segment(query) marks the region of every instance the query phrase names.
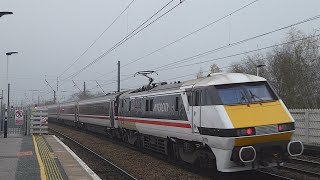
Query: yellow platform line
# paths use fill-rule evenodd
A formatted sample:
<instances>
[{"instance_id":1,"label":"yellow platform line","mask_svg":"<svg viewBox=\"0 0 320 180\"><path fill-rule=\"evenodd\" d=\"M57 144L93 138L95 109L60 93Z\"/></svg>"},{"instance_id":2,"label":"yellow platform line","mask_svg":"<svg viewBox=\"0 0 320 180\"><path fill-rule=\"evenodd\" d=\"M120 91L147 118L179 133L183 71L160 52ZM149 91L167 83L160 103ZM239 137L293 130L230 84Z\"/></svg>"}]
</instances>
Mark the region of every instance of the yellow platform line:
<instances>
[{"instance_id":1,"label":"yellow platform line","mask_svg":"<svg viewBox=\"0 0 320 180\"><path fill-rule=\"evenodd\" d=\"M38 162L40 169L40 174L41 180L45 180L47 179L46 176L44 166L41 158L39 153L38 146L35 139L35 137L33 134L33 141L35 149L36 154L38 161Z\"/></svg>"},{"instance_id":2,"label":"yellow platform line","mask_svg":"<svg viewBox=\"0 0 320 180\"><path fill-rule=\"evenodd\" d=\"M34 138L36 142L39 155L42 161L46 176L47 179L51 180L63 180L63 178L56 162L54 157L51 155L52 153L49 149L49 148L44 139L42 136L37 136Z\"/></svg>"},{"instance_id":3,"label":"yellow platform line","mask_svg":"<svg viewBox=\"0 0 320 180\"><path fill-rule=\"evenodd\" d=\"M41 135L41 138L39 139L41 143L43 151L43 153L42 154L40 150L40 154L43 155L42 157L45 159L48 165L48 168L46 170L47 174L50 174L53 179L56 180L63 179L58 167L54 158L51 157L49 152L50 152L49 148L46 143L43 137Z\"/></svg>"},{"instance_id":4,"label":"yellow platform line","mask_svg":"<svg viewBox=\"0 0 320 180\"><path fill-rule=\"evenodd\" d=\"M39 137L38 139L40 151L41 156L45 163L46 174L50 176L49 180L50 179L55 179L53 180L63 179L58 167L57 166L56 162L55 162L54 158L51 157L49 153L50 151L43 137Z\"/></svg>"}]
</instances>

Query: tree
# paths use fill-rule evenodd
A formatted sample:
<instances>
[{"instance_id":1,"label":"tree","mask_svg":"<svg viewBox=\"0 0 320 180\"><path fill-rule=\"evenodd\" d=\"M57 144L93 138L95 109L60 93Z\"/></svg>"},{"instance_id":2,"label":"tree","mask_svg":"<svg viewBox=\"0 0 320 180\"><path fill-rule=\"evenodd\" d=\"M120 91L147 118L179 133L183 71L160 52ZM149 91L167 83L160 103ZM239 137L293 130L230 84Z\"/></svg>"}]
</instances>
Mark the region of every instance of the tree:
<instances>
[{"instance_id":1,"label":"tree","mask_svg":"<svg viewBox=\"0 0 320 180\"><path fill-rule=\"evenodd\" d=\"M54 104L54 101L52 100L47 100L49 101L46 101L45 100L44 105L50 105ZM40 105L39 104L39 106L40 106Z\"/></svg>"},{"instance_id":2,"label":"tree","mask_svg":"<svg viewBox=\"0 0 320 180\"><path fill-rule=\"evenodd\" d=\"M245 57L241 62L242 63L235 63L229 68L229 72L242 73L250 74L255 75L257 74L256 69L257 69L257 65L266 64L266 61L263 55L261 54L253 54L255 55ZM267 75L267 71L265 67L261 68L260 68L259 72L260 76L266 77L265 76Z\"/></svg>"},{"instance_id":3,"label":"tree","mask_svg":"<svg viewBox=\"0 0 320 180\"><path fill-rule=\"evenodd\" d=\"M318 108L320 104L320 70L319 37L313 35L318 34L316 29L311 35L307 35L300 31L295 29L291 29L288 34L284 42L292 42L277 47L266 53L266 55L258 54L246 57L239 63L233 64L229 71L232 72L238 72L252 74L256 74L256 65L261 64L267 65L259 71L261 76L267 78L277 93L289 108Z\"/></svg>"},{"instance_id":4,"label":"tree","mask_svg":"<svg viewBox=\"0 0 320 180\"><path fill-rule=\"evenodd\" d=\"M205 77L203 75L203 71L200 69L196 76L197 79Z\"/></svg>"},{"instance_id":5,"label":"tree","mask_svg":"<svg viewBox=\"0 0 320 180\"><path fill-rule=\"evenodd\" d=\"M69 97L68 101L72 101L83 100L95 97L91 92L87 91L86 92L82 91L77 93L72 94L70 98Z\"/></svg>"},{"instance_id":6,"label":"tree","mask_svg":"<svg viewBox=\"0 0 320 180\"><path fill-rule=\"evenodd\" d=\"M222 72L222 71L218 65L216 64L212 64L210 67L210 72L213 73L217 73Z\"/></svg>"}]
</instances>

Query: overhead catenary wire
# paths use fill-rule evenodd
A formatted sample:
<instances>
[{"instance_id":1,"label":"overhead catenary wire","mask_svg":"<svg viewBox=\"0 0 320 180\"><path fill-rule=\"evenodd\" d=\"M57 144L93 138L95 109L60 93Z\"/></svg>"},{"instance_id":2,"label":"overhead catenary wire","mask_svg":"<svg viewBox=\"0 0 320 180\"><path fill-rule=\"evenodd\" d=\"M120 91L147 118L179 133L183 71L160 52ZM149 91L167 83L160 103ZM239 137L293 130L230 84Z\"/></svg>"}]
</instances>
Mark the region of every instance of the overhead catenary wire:
<instances>
[{"instance_id":1,"label":"overhead catenary wire","mask_svg":"<svg viewBox=\"0 0 320 180\"><path fill-rule=\"evenodd\" d=\"M284 45L293 43L304 40L320 36L320 34L316 34L318 35L314 35L299 39L287 42L274 45L268 46L261 48L259 48L252 50L238 53L226 56L212 59L200 62L178 66L176 66L168 68L159 69L158 71L164 71L179 68L183 67L192 66L194 65L206 63L228 58L238 56L247 54L251 53L268 49Z\"/></svg>"},{"instance_id":2,"label":"overhead catenary wire","mask_svg":"<svg viewBox=\"0 0 320 180\"><path fill-rule=\"evenodd\" d=\"M120 18L125 11L127 11L132 4L135 0L132 0L126 7L112 22L101 34L97 37L89 47L87 47L85 51L74 61L73 62L73 63L64 70L58 77L59 78L66 72L76 63L80 60L80 58L84 56L93 45L102 37L107 30L111 28L116 21Z\"/></svg>"},{"instance_id":3,"label":"overhead catenary wire","mask_svg":"<svg viewBox=\"0 0 320 180\"><path fill-rule=\"evenodd\" d=\"M183 3L186 0L180 0L178 4L174 6L170 9L143 27L141 27L145 24L157 14L167 7L173 0L171 0L168 4L163 7L157 12L147 20L141 25L125 37L115 45L108 50L90 63L81 69L70 76L64 79L63 81L74 77L81 73L83 71L91 66L107 55L125 42L127 41L145 29L160 19Z\"/></svg>"},{"instance_id":4,"label":"overhead catenary wire","mask_svg":"<svg viewBox=\"0 0 320 180\"><path fill-rule=\"evenodd\" d=\"M317 35L314 35L298 39L297 39L290 41L273 45L260 48L255 49L248 51L242 52L235 54L230 55L218 58L212 59L205 61L195 63L186 65L178 66L180 67L174 67L160 70L158 71L163 71L173 69L180 68L188 66L190 66L201 63L205 63L215 61L222 59L224 59L237 56L243 55L247 54L264 50L268 49L285 45L309 39L320 36L320 34L315 34ZM130 79L134 77L133 76L126 78L122 79L122 81L125 81ZM112 84L116 82L114 82L112 83L104 84L107 85ZM228 66L222 68L231 67L232 67L232 65ZM267 58L262 58L265 59ZM193 73L196 74L198 73ZM171 80L170 78L169 80Z\"/></svg>"},{"instance_id":5,"label":"overhead catenary wire","mask_svg":"<svg viewBox=\"0 0 320 180\"><path fill-rule=\"evenodd\" d=\"M154 17L169 5L174 1L172 0L170 0L168 3L155 13L141 24L136 28L128 34L122 39L117 43L105 52L96 59L93 61L91 62L96 62L94 61L99 60L103 57L108 54L120 45L126 41L127 41L130 36L131 35L139 29L144 25L151 19ZM83 68L81 69L75 73L70 76L72 76L78 73L78 72L80 73L85 69ZM89 65L88 63L87 67Z\"/></svg>"},{"instance_id":6,"label":"overhead catenary wire","mask_svg":"<svg viewBox=\"0 0 320 180\"><path fill-rule=\"evenodd\" d=\"M168 81L181 78L190 76L198 74L196 73L192 73L190 74L179 76L178 76L168 79L167 79L163 81ZM133 86L130 88L131 87L126 88L126 90L130 90L141 87L141 85L137 86ZM122 81L128 80L134 78L132 75L131 76L126 78L122 79ZM228 68L233 66L234 65L230 65L228 66L220 67L218 68L223 69ZM117 82L110 82L112 83L102 84L102 86L104 86L114 84ZM211 70L207 71L203 71L206 72L210 72ZM91 88L93 89L97 89L98 85L96 88Z\"/></svg>"},{"instance_id":7,"label":"overhead catenary wire","mask_svg":"<svg viewBox=\"0 0 320 180\"><path fill-rule=\"evenodd\" d=\"M311 37L306 37L308 38L303 38L295 41L282 43L274 45L256 49L239 53L234 54L226 56L208 60L190 64L178 66L171 67L165 68L157 69L157 71L164 71L178 68L190 66L215 61L228 58L242 55L246 54L263 50L279 46L302 40L310 38ZM246 39L252 39L256 37L261 37L262 35L266 35L272 33L270 32L274 32L279 31L279 29L283 30L282 29L291 27L294 25L300 24L303 22L307 22L315 19L320 18L320 15L316 16L315 16L291 25L287 26L271 31L264 33L260 35L248 38ZM134 77L129 77L127 78L121 79L121 81L125 81L130 79ZM110 82L112 83L103 84L103 86L106 85L114 84L116 82ZM129 74L127 75L122 75L125 76L130 76ZM317 37L315 36L310 36L313 37Z\"/></svg>"},{"instance_id":8,"label":"overhead catenary wire","mask_svg":"<svg viewBox=\"0 0 320 180\"><path fill-rule=\"evenodd\" d=\"M158 70L158 69L177 64L183 63L195 59L206 56L215 52L217 52L234 46L239 45L246 42L262 37L276 32L290 28L307 22L318 19L320 18L320 15L316 15L316 16L311 17L293 24L282 27L268 32L264 33L251 37L245 39L229 44L223 46L207 51L179 60L174 62L170 63L154 68L154 70Z\"/></svg>"},{"instance_id":9,"label":"overhead catenary wire","mask_svg":"<svg viewBox=\"0 0 320 180\"><path fill-rule=\"evenodd\" d=\"M217 60L224 58L229 58L235 56L243 55L246 54L263 50L268 49L275 47L281 46L297 42L316 37L319 37L320 35L320 34L315 34L317 35L314 35L298 39L297 39L290 41L282 43L281 43L274 45L265 47L252 50L235 54L218 58L205 61L200 62L203 63L204 63ZM198 73L192 73L186 75L174 77L169 79L164 80L167 81L168 81L180 78L187 77L192 75L196 75ZM122 81L125 81L133 78L133 76L129 77L126 78L120 80ZM104 86L114 84L117 82L110 82L112 83L102 84L102 86ZM220 67L220 69L229 68L227 67L231 67L234 65L227 65L229 66ZM193 64L198 64L199 62L197 63L190 64L187 66L195 65ZM268 59L266 58L260 58L259 60ZM186 66L183 66L179 67L173 67L175 68L179 68L184 67ZM98 88L93 88L89 90L97 89ZM208 71L203 71L206 72L210 72L210 70ZM170 70L168 69L162 69L165 70ZM137 87L139 87L138 85ZM101 89L101 86L100 87Z\"/></svg>"},{"instance_id":10,"label":"overhead catenary wire","mask_svg":"<svg viewBox=\"0 0 320 180\"><path fill-rule=\"evenodd\" d=\"M220 47L204 52L185 58L182 59L174 62L159 66L153 69L158 71L158 70L162 71L162 69L175 69L170 66L173 66L177 64L181 64L192 60L206 56L215 52L218 52L231 47L242 44L251 40L253 40L264 36L269 35L276 32L290 28L307 22L318 19L320 18L320 15L316 15L316 16L311 17L295 23L270 31L254 36L247 38L244 39L227 45L224 45ZM195 63L191 65L198 64L202 64L200 63Z\"/></svg>"},{"instance_id":11,"label":"overhead catenary wire","mask_svg":"<svg viewBox=\"0 0 320 180\"><path fill-rule=\"evenodd\" d=\"M161 67L160 71L162 69ZM314 20L313 18L312 20ZM204 61L203 63L205 63ZM170 67L169 65L168 67ZM175 68L177 68L176 66ZM317 16L317 18L318 18L318 17ZM292 26L291 25L291 27L292 27ZM232 42L232 44L233 44L233 43ZM202 57L202 56L201 55L201 57ZM193 64L192 63L192 65L193 65Z\"/></svg>"},{"instance_id":12,"label":"overhead catenary wire","mask_svg":"<svg viewBox=\"0 0 320 180\"><path fill-rule=\"evenodd\" d=\"M149 53L131 61L128 63L124 64L121 68L125 67L136 62L141 60L164 49L177 43L203 30L215 24L232 15L242 10L259 1L260 0L255 0L233 11L232 12L225 15L220 18L213 21L191 32L169 43ZM105 73L98 78L100 78L108 74L115 72L117 70L113 70L113 71Z\"/></svg>"}]
</instances>

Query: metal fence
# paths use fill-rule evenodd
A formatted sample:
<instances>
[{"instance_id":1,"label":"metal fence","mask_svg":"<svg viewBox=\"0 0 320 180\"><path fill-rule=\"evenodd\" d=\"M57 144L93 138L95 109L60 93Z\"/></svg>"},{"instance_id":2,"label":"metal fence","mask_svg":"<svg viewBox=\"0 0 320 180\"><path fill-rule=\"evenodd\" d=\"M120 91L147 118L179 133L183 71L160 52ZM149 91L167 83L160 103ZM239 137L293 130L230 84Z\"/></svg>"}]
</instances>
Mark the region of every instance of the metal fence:
<instances>
[{"instance_id":1,"label":"metal fence","mask_svg":"<svg viewBox=\"0 0 320 180\"><path fill-rule=\"evenodd\" d=\"M22 124L16 124L15 119L15 110L23 110L23 111L25 110L21 107L16 107L12 109L9 109L8 117L8 121L7 125L8 129L8 134L19 134L24 135L26 131L26 126L25 128L26 123L25 122L25 118L23 118L24 120Z\"/></svg>"},{"instance_id":2,"label":"metal fence","mask_svg":"<svg viewBox=\"0 0 320 180\"><path fill-rule=\"evenodd\" d=\"M10 108L8 112L7 131L8 136L15 135L22 135L26 134L26 129L27 131L26 124L26 115L25 108L21 107L15 107L12 109ZM1 137L4 131L4 126L5 108L5 104L2 104L2 108L0 110L0 135ZM22 123L18 124L16 123L15 118L15 110L23 110L24 113L22 114L24 115Z\"/></svg>"},{"instance_id":3,"label":"metal fence","mask_svg":"<svg viewBox=\"0 0 320 180\"><path fill-rule=\"evenodd\" d=\"M320 109L288 109L295 120L295 126L296 130L294 135L294 139L296 140L300 140L302 142L307 145L313 145L320 146Z\"/></svg>"}]
</instances>

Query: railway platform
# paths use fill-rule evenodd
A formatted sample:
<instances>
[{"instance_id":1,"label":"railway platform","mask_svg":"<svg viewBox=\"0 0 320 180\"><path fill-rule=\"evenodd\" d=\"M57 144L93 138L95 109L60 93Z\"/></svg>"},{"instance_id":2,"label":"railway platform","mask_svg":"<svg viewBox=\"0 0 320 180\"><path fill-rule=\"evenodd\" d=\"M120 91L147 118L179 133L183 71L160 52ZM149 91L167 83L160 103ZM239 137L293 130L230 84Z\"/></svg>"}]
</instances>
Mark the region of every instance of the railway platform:
<instances>
[{"instance_id":1,"label":"railway platform","mask_svg":"<svg viewBox=\"0 0 320 180\"><path fill-rule=\"evenodd\" d=\"M88 166L61 141L56 136L48 135L34 135L32 136L8 136L8 138L0 138L0 179L13 180L23 180L28 179L33 180L38 179L47 180L78 179L83 180L96 179L100 179Z\"/></svg>"}]
</instances>

